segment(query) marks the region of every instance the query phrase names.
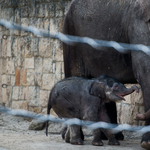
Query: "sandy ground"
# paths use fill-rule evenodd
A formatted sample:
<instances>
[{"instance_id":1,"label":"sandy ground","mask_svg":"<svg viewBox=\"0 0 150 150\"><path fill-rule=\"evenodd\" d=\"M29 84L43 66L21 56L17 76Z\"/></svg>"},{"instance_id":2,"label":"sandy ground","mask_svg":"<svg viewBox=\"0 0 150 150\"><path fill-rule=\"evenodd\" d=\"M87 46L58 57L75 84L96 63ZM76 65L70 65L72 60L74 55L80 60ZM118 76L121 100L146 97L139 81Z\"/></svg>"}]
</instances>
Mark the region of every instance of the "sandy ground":
<instances>
[{"instance_id":1,"label":"sandy ground","mask_svg":"<svg viewBox=\"0 0 150 150\"><path fill-rule=\"evenodd\" d=\"M79 150L77 149L84 150L112 150L144 150L144 149L140 147L140 138L142 137L127 132L124 141L120 141L121 145L119 146L110 146L107 144L108 140L102 142L104 142L104 146L99 147L91 145L92 137L93 136L85 136L85 138L84 145L81 146L68 144L63 141L60 134L56 134L55 132L51 133L47 138L45 135L45 130L38 131L28 130L28 128L31 123L23 118L19 117L9 116L10 115L1 114L0 117L0 150L49 150L47 149L54 150Z\"/></svg>"}]
</instances>

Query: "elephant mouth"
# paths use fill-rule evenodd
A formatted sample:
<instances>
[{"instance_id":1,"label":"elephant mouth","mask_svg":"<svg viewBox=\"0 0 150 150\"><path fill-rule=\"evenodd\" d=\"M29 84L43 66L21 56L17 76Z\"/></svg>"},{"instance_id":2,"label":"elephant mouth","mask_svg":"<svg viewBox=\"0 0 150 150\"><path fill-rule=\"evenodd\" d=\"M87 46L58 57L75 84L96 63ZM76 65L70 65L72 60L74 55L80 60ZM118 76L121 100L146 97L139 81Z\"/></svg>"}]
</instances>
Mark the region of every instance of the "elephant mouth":
<instances>
[{"instance_id":1,"label":"elephant mouth","mask_svg":"<svg viewBox=\"0 0 150 150\"><path fill-rule=\"evenodd\" d=\"M117 98L118 96L120 100L122 100L126 101L124 97L125 96L129 94L116 94Z\"/></svg>"}]
</instances>

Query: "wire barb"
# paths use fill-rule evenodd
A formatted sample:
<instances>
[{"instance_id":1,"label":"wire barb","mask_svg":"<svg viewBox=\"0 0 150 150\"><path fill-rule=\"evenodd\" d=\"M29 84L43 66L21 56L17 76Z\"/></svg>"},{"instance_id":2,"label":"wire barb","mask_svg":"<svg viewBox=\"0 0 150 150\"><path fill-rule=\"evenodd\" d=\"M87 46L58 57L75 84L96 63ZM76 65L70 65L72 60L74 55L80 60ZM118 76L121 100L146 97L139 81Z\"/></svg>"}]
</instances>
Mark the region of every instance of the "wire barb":
<instances>
[{"instance_id":1,"label":"wire barb","mask_svg":"<svg viewBox=\"0 0 150 150\"><path fill-rule=\"evenodd\" d=\"M149 131L150 131L150 126L142 127L144 126L133 126L126 124L119 124L121 125L114 124L103 122L99 121L101 122L84 121L76 118L68 119L70 118L57 118L52 115L48 115L38 114L31 112L23 110L17 109L9 109L2 106L0 106L0 111L1 113L5 113L9 115L17 116L26 117L34 119L37 119L42 122L50 121L58 123L61 123L67 125L78 125L86 127L93 129L101 128L106 129L110 129L115 133L125 130L128 131L136 132L145 133Z\"/></svg>"},{"instance_id":2,"label":"wire barb","mask_svg":"<svg viewBox=\"0 0 150 150\"><path fill-rule=\"evenodd\" d=\"M9 22L3 19L0 19L0 25L4 26L9 29L18 30L24 31L32 33L37 36L40 37L46 37L58 39L65 43L69 45L74 45L78 43L88 44L89 45L98 50L101 50L101 47L110 47L116 49L118 52L123 53L128 53L130 50L135 51L142 51L148 55L150 55L150 46L146 46L141 44L134 44L118 43L114 41L107 41L95 39L92 39L88 37L79 37L70 35L66 35L62 33L58 32L59 33L50 33L49 31L43 30L39 30L39 29L32 26L24 26L14 23Z\"/></svg>"}]
</instances>

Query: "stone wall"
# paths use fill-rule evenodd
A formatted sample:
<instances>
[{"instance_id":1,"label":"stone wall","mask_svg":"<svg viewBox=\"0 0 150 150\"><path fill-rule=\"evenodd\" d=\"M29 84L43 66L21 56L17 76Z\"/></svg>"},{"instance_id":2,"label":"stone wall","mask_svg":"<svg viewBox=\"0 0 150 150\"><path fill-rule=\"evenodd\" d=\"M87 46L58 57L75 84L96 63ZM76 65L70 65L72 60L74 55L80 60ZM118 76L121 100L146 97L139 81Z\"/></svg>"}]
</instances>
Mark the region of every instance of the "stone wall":
<instances>
[{"instance_id":1,"label":"stone wall","mask_svg":"<svg viewBox=\"0 0 150 150\"><path fill-rule=\"evenodd\" d=\"M0 102L7 107L10 107L16 109L23 109L39 113L45 112L48 98L51 89L54 84L55 83L63 78L64 78L63 60L62 49L62 44L59 40L47 38L40 38L33 35L33 34L21 31L21 32L16 30L12 31L7 30L5 27L0 26L0 85L5 84L8 86L5 88L0 87ZM62 28L63 20L66 12L69 6L70 2L69 0L31 0L33 1L25 0L20 0L16 1L8 0L6 1L0 0L0 20L1 18L23 25L29 25L52 32L61 32Z\"/></svg>"},{"instance_id":2,"label":"stone wall","mask_svg":"<svg viewBox=\"0 0 150 150\"><path fill-rule=\"evenodd\" d=\"M2 87L0 86L0 102L2 105L16 109L23 109L31 111L38 113L46 113L46 107L49 94L52 87L56 82L64 78L63 59L62 48L62 44L59 40L47 38L39 38L30 33L14 30L9 30L4 27L0 26L0 85L5 85ZM53 32L61 32L62 28L63 20L69 6L71 0L7 0L0 0L0 20L1 18L23 25L29 25L34 26L40 29L44 29ZM137 121L133 121L133 117L135 116L137 111L143 112L142 95L134 93L126 97L127 101L121 103L117 103L118 115L118 123L126 123L139 125L142 123Z\"/></svg>"}]
</instances>

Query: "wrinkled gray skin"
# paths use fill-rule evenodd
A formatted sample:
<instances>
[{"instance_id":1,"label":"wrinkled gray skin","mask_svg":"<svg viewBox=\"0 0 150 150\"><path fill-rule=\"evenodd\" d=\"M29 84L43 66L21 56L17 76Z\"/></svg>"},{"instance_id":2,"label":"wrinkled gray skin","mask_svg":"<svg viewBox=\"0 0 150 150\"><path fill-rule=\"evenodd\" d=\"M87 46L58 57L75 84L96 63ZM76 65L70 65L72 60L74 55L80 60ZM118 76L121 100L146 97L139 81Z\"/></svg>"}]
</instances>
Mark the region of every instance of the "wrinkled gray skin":
<instances>
[{"instance_id":1,"label":"wrinkled gray skin","mask_svg":"<svg viewBox=\"0 0 150 150\"><path fill-rule=\"evenodd\" d=\"M63 33L76 36L87 37L104 40L111 41L115 41L125 43L139 44L150 45L150 0L73 0L65 19L63 29ZM64 63L65 73L65 77L77 76L89 78L95 78L103 74L106 74L110 76L115 78L122 83L137 83L137 82L141 85L144 101L145 112L149 110L150 106L150 56L149 56L142 52L132 51L127 54L123 54L118 52L112 48L102 47L101 50L97 50L88 45L84 44L78 44L74 46L70 46L63 44ZM117 123L116 107L114 103L110 103L106 104L105 103L108 114L112 123ZM150 149L150 132L148 132L143 135L141 142L141 146L147 149ZM150 118L145 123L146 125L150 125Z\"/></svg>"},{"instance_id":2,"label":"wrinkled gray skin","mask_svg":"<svg viewBox=\"0 0 150 150\"><path fill-rule=\"evenodd\" d=\"M115 79L109 77L105 75L102 76L94 79L88 79L77 77L73 77L66 79L63 80L57 83L52 90L50 94L50 95L47 108L47 114L51 113L50 112L51 107L53 109L59 117L70 118L76 118L84 120L95 121L95 122L100 121L110 122L108 117L106 113L104 103L109 101L113 101L116 102L124 99L123 97L135 91L135 89L138 93L138 88L135 86L130 87L132 88L127 88L122 84ZM75 125L71 125L67 130L65 137L65 141L70 143L73 144L79 144L77 145L83 144L82 138L80 134L80 126ZM97 129L93 131L94 138L92 142L93 145L99 146L103 145L100 134L100 129ZM105 133L109 140L108 144L113 145L119 145L119 143L113 134L108 130L104 130L104 134ZM46 130L46 136L47 134L48 127L48 123L47 121Z\"/></svg>"}]
</instances>

